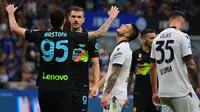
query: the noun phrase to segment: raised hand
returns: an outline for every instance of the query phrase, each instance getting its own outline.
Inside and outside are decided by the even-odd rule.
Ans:
[[[112,6],[109,12],[108,13],[109,16],[113,18],[116,18],[118,15],[119,11],[117,7],[116,6]]]
[[[14,13],[17,9],[17,7],[14,7],[14,4],[10,4],[6,6],[6,10],[8,13],[9,14],[14,14]]]

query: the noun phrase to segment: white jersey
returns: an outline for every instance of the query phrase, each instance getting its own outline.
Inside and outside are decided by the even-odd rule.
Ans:
[[[117,99],[122,100],[127,100],[127,89],[128,79],[130,71],[130,68],[132,60],[132,51],[130,47],[129,42],[123,42],[116,46],[112,53],[110,57],[110,60],[108,70],[106,77],[106,80],[104,84],[104,91],[106,87],[108,82],[108,78],[109,78],[112,71],[112,69],[113,65],[117,64],[118,65],[122,65],[122,68],[116,82],[109,95],[109,99],[113,98],[115,96]]]
[[[157,68],[158,77],[159,83],[159,92],[158,92],[160,97],[180,97],[185,96],[189,94],[189,92],[195,93],[189,80],[187,68],[185,62],[184,64],[184,60],[192,56],[190,39],[188,35],[174,28],[167,28],[158,35],[153,41],[151,55],[151,59],[155,61]]]

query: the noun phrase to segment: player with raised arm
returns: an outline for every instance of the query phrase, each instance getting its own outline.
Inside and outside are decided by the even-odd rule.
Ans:
[[[96,39],[101,37],[105,35],[109,28],[111,24],[118,14],[119,13],[118,8],[114,7],[113,6],[109,12],[108,11],[109,17],[108,19],[97,31],[85,33],[74,33],[66,32],[62,30],[63,24],[65,23],[64,14],[63,10],[59,8],[54,9],[50,14],[50,21],[53,27],[54,28],[50,31],[27,30],[26,28],[19,27],[15,19],[14,14],[17,8],[10,4],[5,8],[7,9],[10,27],[11,30],[27,40],[28,42],[32,42],[36,44],[40,51],[40,63],[37,80],[37,86],[39,87],[38,92],[38,96],[41,112],[69,112],[67,111],[73,112],[71,109],[71,96],[68,90],[69,87],[72,86],[71,72],[73,67],[72,64],[72,53],[76,45],[82,43],[86,43],[90,40]],[[86,110],[81,110],[84,111]]]
[[[124,24],[126,25],[121,25],[120,28],[117,29],[117,45],[113,51],[110,57],[110,60],[107,75],[101,80],[104,80],[105,79],[103,95],[101,101],[101,105],[103,109],[104,112],[121,112],[121,110],[124,104],[127,99],[127,88],[128,80],[130,69],[132,58],[132,50],[131,50],[129,42],[133,40],[138,37],[139,32],[137,27],[133,24]],[[104,81],[99,81],[102,82]]]
[[[73,51],[73,57],[72,59],[74,63],[74,67],[75,66],[72,73],[72,77],[73,85],[72,90],[69,90],[73,93],[72,97],[73,111],[77,111],[78,112],[82,110],[83,109],[87,110],[88,104],[89,85],[88,74],[89,76],[89,71],[88,66],[89,68],[89,62],[91,62],[92,69],[92,73],[94,78],[94,83],[91,89],[91,96],[94,97],[98,95],[98,82],[100,78],[99,58],[98,47],[97,41],[95,40],[91,40],[93,41],[89,41],[86,45],[85,43],[81,44],[78,44]],[[84,9],[80,7],[76,6],[73,6],[69,8],[69,12],[68,17],[70,25],[71,26],[70,29],[71,32],[87,32],[82,28],[82,24],[83,24],[85,20],[84,13]],[[65,29],[67,27],[66,25]]]
[[[200,94],[200,81],[198,81],[197,69],[192,56],[190,37],[185,33],[180,31],[183,30],[185,22],[185,16],[183,12],[177,11],[172,11],[169,17],[168,28],[161,32],[154,40],[152,45],[150,69],[152,87],[153,97],[153,102],[156,106],[161,104],[164,105],[162,110],[169,109],[168,112],[200,112],[199,101],[197,96],[190,82],[188,74],[190,75],[194,82],[197,88],[197,93]],[[159,84],[159,88],[158,90],[157,79]]]

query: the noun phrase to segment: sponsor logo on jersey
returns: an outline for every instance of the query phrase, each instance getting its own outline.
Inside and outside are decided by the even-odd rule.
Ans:
[[[118,53],[114,54],[114,57],[119,56],[123,55],[122,54],[122,52],[116,52]]]
[[[67,81],[68,79],[68,75],[64,75],[52,74],[47,74],[43,73],[42,79],[46,80],[55,81],[63,81],[61,80]]]
[[[79,49],[74,49],[72,59],[74,62],[88,62],[89,58],[89,56],[88,51],[87,51],[82,48],[77,48]]]
[[[149,74],[150,70],[150,64],[149,63],[145,63],[141,64],[138,63],[136,66],[136,74],[139,75],[145,75]]]
[[[79,47],[85,47],[87,45],[85,44],[79,44]]]

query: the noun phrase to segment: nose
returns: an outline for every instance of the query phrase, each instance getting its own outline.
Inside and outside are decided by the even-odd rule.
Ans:
[[[75,18],[75,20],[76,22],[78,18]]]

